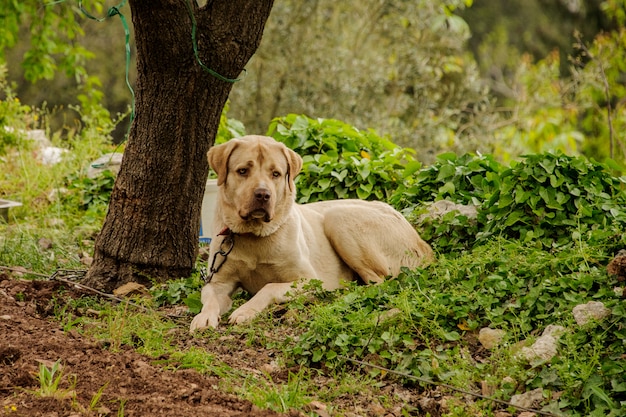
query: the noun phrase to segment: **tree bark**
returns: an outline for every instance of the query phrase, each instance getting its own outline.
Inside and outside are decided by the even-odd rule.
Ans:
[[[205,71],[195,59],[192,38],[192,23],[188,7],[192,7],[197,24],[196,37],[200,59],[208,67],[227,78],[237,78],[258,47],[274,0],[209,0],[205,6],[198,7],[195,0],[130,0],[137,50],[136,117],[132,125],[121,168],[112,193],[109,209],[101,231],[95,242],[94,260],[84,281],[86,285],[108,292],[129,281],[147,284],[190,275],[197,257],[200,211],[208,169],[206,153],[215,140],[221,113],[233,84],[219,79]]]

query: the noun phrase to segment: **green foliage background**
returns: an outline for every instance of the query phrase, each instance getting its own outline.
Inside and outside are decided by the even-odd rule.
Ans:
[[[533,154],[505,167],[489,155],[443,154],[431,165],[423,165],[412,158],[413,153],[370,131],[363,132],[338,120],[311,119],[300,114],[275,119],[268,131],[306,157],[297,198],[309,201],[346,196],[387,200],[401,210],[414,222],[437,252],[437,262],[425,269],[406,270],[397,278],[375,286],[351,285],[344,291],[325,292],[315,282],[287,308],[293,312],[285,324],[294,336],[279,341],[287,362],[326,372],[361,372],[352,360],[363,360],[403,374],[398,383],[431,385],[426,380],[471,390],[485,382],[496,388],[496,397],[503,400],[538,387],[547,394],[541,405],[543,410],[568,415],[620,416],[626,403],[623,352],[626,341],[626,314],[622,298],[614,289],[624,287],[619,277],[608,275],[604,266],[626,243],[624,235],[624,179],[614,176],[610,167],[584,158],[551,153]],[[0,187],[27,204],[11,211],[12,224],[0,225],[0,263],[45,272],[60,268],[81,268],[79,255],[93,246],[93,235],[103,218],[113,178],[108,174],[89,181],[71,159],[52,169],[43,169],[27,155],[31,145],[19,137],[15,145],[7,143],[7,152],[26,151],[16,163],[6,160],[9,169],[0,179]],[[567,328],[558,345],[558,355],[549,362],[528,363],[515,353],[520,343],[527,345],[552,323]],[[199,310],[200,274],[152,289],[155,304],[185,304],[193,313]],[[573,322],[572,307],[592,300],[601,302],[612,311],[609,318],[580,327]],[[505,340],[476,363],[468,353],[477,350],[476,333],[482,326],[506,330]],[[441,218],[424,216],[429,203],[442,199],[477,206],[476,220],[453,211]],[[220,142],[240,133],[242,125],[223,119]],[[54,237],[55,246],[52,253],[41,253],[36,244],[41,237]],[[87,145],[88,136],[76,141],[72,151],[84,155],[95,148]],[[9,103],[14,119],[27,118],[31,115],[24,107]],[[466,416],[476,411],[466,404],[447,415]],[[65,188],[60,197],[42,201],[41,196]],[[487,414],[495,409],[487,401],[478,407]],[[385,378],[380,371],[370,370],[370,377]],[[25,172],[28,183],[15,182]],[[108,147],[101,142],[94,147],[103,151]],[[270,322],[279,325],[269,311]]]
[[[554,1],[547,5],[537,0],[444,0],[407,2],[366,0],[353,5],[321,0],[303,3],[292,1],[276,2],[260,48],[248,65],[245,79],[231,93],[231,117],[242,121],[251,132],[261,132],[274,118],[291,113],[342,120],[364,131],[372,127],[400,145],[420,150],[415,159],[430,163],[442,152],[493,154],[498,161],[508,162],[523,154],[560,150],[567,154],[584,154],[602,162],[608,157],[623,162],[626,154],[622,135],[625,111],[623,78],[625,57],[624,0]],[[75,129],[80,116],[66,104],[83,105],[85,99],[100,103],[111,115],[126,115],[131,100],[124,79],[125,55],[124,34],[117,18],[96,22],[87,18],[74,1],[53,2],[43,7],[37,0],[17,2],[7,0],[0,19],[0,62],[8,63],[10,80],[15,80],[18,96],[28,105],[50,109],[53,117],[48,118],[51,130]],[[107,4],[98,0],[81,3],[88,13],[105,17]],[[123,125],[112,133],[118,142],[126,131]],[[40,80],[31,86],[22,80]]]

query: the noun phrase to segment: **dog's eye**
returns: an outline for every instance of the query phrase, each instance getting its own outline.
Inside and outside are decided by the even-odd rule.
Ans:
[[[238,174],[243,176],[247,174],[248,172],[248,168],[241,168],[237,170]]]
[[[272,174],[274,178],[279,178],[281,175],[281,173],[277,171],[274,171]]]

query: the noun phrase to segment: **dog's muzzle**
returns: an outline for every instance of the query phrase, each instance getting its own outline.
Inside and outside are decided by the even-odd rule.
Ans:
[[[247,221],[254,220],[262,220],[267,223],[271,220],[269,213],[264,209],[255,209],[247,214],[247,215],[242,218]]]
[[[270,211],[271,197],[271,193],[269,189],[263,187],[259,187],[254,190],[254,198],[252,202],[251,207],[247,214],[243,215],[242,218],[247,221],[250,220],[257,220],[261,219],[265,222],[269,222],[271,219]]]

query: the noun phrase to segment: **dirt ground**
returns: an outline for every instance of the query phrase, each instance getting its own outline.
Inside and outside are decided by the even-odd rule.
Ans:
[[[153,360],[138,354],[130,348],[114,353],[104,348],[98,343],[72,331],[65,334],[58,323],[51,319],[52,300],[61,285],[57,282],[16,280],[0,272],[0,415],[32,417],[95,416],[253,416],[269,417],[282,415],[274,412],[259,409],[249,402],[214,389],[218,382],[215,377],[208,377],[192,370],[169,371],[152,364]],[[64,378],[57,395],[45,397],[34,392],[41,387],[37,378],[40,363],[50,368],[59,359],[63,362],[62,374],[76,383],[72,389]],[[104,386],[102,393],[95,405],[90,404]]]
[[[204,375],[191,369],[172,371],[158,365],[159,361],[139,354],[130,347],[124,346],[117,352],[110,351],[102,343],[84,336],[74,330],[64,332],[59,322],[52,318],[54,305],[61,297],[80,297],[84,294],[57,281],[19,279],[0,270],[0,416],[48,417],[117,416],[166,416],[170,417],[205,416],[312,416],[329,417],[336,414],[330,410],[341,410],[338,414],[347,417],[378,416],[393,417],[402,416],[441,415],[442,396],[436,389],[428,393],[406,388],[394,383],[376,385],[371,391],[347,394],[330,407],[315,401],[303,410],[295,410],[285,414],[260,409],[250,402],[219,390],[217,377]],[[235,340],[209,341],[188,336],[187,328],[180,327],[181,348],[198,345],[231,368],[258,375],[270,371],[272,380],[279,383],[289,379],[289,370],[272,367],[274,352],[263,348],[240,347],[244,344]],[[37,376],[41,363],[50,369],[59,358],[62,364],[63,381],[55,396],[43,396],[38,392],[40,384]],[[332,386],[333,379],[320,375],[316,381],[321,386]],[[380,394],[384,396],[384,403],[379,402]]]

